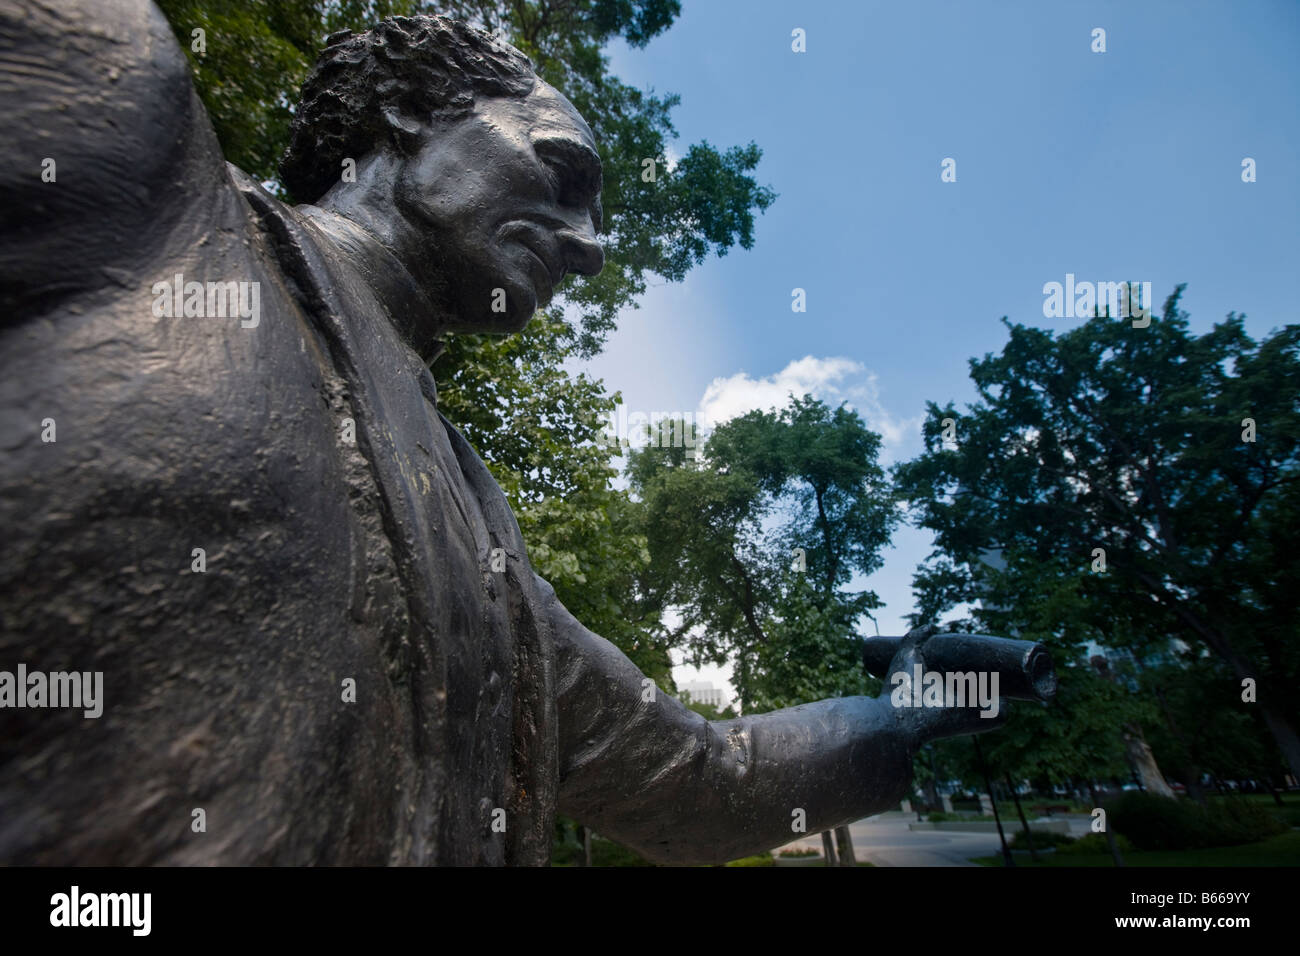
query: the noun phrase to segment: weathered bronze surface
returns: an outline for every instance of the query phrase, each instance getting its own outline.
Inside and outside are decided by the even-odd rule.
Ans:
[[[563,96],[536,79],[522,54],[460,24],[437,18],[389,21],[367,35],[334,37],[306,88],[283,181],[310,204],[288,207],[225,161],[163,16],[146,0],[5,0],[0,6],[0,403],[1,667],[104,673],[101,717],[66,708],[0,709],[0,863],[545,864],[557,809],[661,862],[717,862],[788,842],[799,809],[812,833],[891,806],[908,790],[911,754],[929,738],[991,728],[974,710],[893,709],[885,697],[834,700],[712,724],[662,693],[646,701],[642,676],[617,649],[576,622],[533,571],[506,499],[477,455],[440,413],[428,364],[444,331],[517,331],[565,273],[597,273],[600,173],[590,129]],[[910,671],[923,647],[913,635],[890,666]],[[56,161],[55,181],[41,178],[44,158]]]

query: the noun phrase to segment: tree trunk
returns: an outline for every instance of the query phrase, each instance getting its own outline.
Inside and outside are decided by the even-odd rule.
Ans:
[[[1201,785],[1201,771],[1195,760],[1195,756],[1191,744],[1182,733],[1174,719],[1162,689],[1156,687],[1156,697],[1168,728],[1181,745],[1187,756],[1187,761],[1181,769],[1187,789],[1188,797],[1203,807],[1208,806],[1207,798]]]
[[[857,864],[850,831],[848,825],[838,827],[834,829],[838,854],[838,866],[856,866]]]
[[[1132,722],[1123,725],[1121,730],[1129,763],[1136,776],[1139,786],[1145,791],[1171,798],[1175,796],[1165,781],[1139,724]],[[1090,662],[1096,672],[1109,681],[1119,683],[1110,668],[1108,659],[1102,654],[1091,658]],[[1167,721],[1173,726],[1167,709],[1164,705],[1163,696],[1157,686],[1156,691]],[[1134,661],[1139,670],[1145,669],[1135,654]]]
[[[1265,722],[1289,766],[1293,775],[1300,779],[1300,739],[1282,712],[1275,707],[1271,701],[1265,702],[1262,693],[1256,704]]]
[[[986,790],[989,795],[997,830],[1002,848],[1005,866],[1012,867],[1016,865],[1007,843],[997,807],[996,797],[992,787],[986,763],[980,746],[978,736],[972,736],[971,738],[984,781]]]
[[[1010,790],[1026,839],[1031,858],[1036,863],[1039,859],[1033,841],[1031,829],[1025,816],[1017,790],[1009,773],[1003,773],[1006,784]]]
[[[1174,799],[1175,794],[1167,784],[1156,762],[1150,747],[1146,742],[1140,726],[1134,724],[1128,724],[1124,734],[1127,754],[1136,771],[1145,790],[1151,793]]]
[[[1120,853],[1113,831],[1109,814],[1106,814],[1104,831],[1106,836],[1106,840],[1115,866],[1122,867],[1126,866]],[[1101,806],[1093,781],[1089,777],[1088,786],[1094,808]]]
[[[1176,599],[1168,595],[1162,586],[1148,575],[1139,573],[1138,577],[1158,600],[1200,635],[1207,646],[1229,665],[1239,681],[1248,678],[1256,681],[1256,703],[1268,729],[1295,777],[1300,778],[1300,738],[1282,711],[1277,709],[1274,703],[1278,698],[1270,681],[1267,687],[1259,678],[1259,670],[1238,654],[1225,634]]]
[[[824,866],[834,866],[838,865],[834,843],[832,835],[832,831],[823,831],[821,834],[823,844]]]

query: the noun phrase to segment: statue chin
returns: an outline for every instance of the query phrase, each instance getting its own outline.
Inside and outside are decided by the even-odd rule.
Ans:
[[[470,318],[458,317],[442,324],[440,331],[463,334],[479,334],[506,335],[522,332],[541,306],[539,305],[524,313],[480,313]]]
[[[523,331],[538,310],[546,306],[551,298],[537,295],[530,286],[512,284],[505,287],[506,307],[505,311],[494,311],[490,308],[484,310],[477,301],[472,309],[464,302],[454,315],[443,326],[448,331],[466,334],[513,334]],[[513,303],[521,303],[517,308]]]

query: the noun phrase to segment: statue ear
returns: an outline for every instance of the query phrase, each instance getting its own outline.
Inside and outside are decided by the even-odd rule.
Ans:
[[[419,138],[421,130],[419,123],[401,113],[395,105],[388,105],[381,110],[385,123],[394,139],[404,150],[408,150],[414,146]]]

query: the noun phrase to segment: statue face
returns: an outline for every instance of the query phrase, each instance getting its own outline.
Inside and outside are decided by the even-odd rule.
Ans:
[[[405,163],[394,199],[409,227],[402,253],[414,275],[438,275],[445,288],[443,296],[451,313],[449,331],[506,332],[522,330],[537,308],[547,303],[565,273],[596,274],[603,267],[603,253],[595,235],[599,226],[600,164],[591,132],[573,106],[553,88],[540,82],[526,98],[479,98],[471,115],[432,125],[423,134],[418,151]]]

